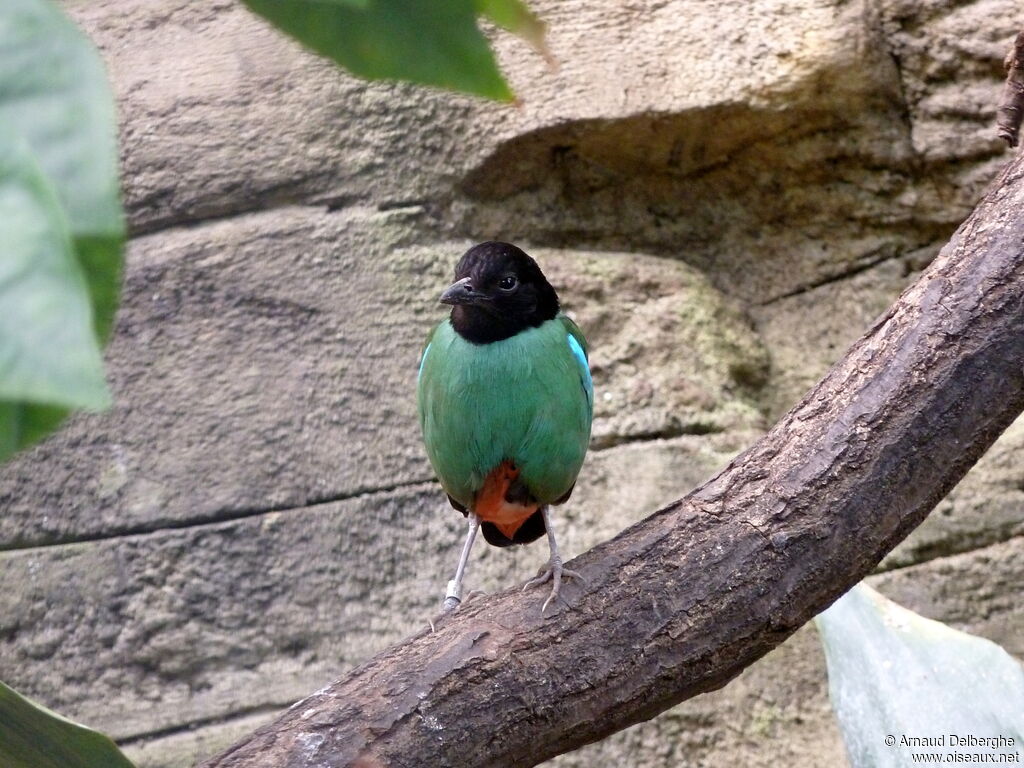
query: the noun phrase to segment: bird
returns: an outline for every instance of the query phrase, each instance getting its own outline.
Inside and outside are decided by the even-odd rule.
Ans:
[[[561,311],[559,298],[534,259],[514,244],[490,240],[471,247],[457,262],[453,283],[440,295],[439,303],[451,306],[450,315],[431,330],[421,354],[417,384],[418,414],[427,456],[452,507],[466,517],[468,529],[453,580],[449,581],[442,607],[443,614],[456,609],[462,600],[462,581],[478,529],[489,544],[498,547],[527,544],[547,535],[550,553],[545,571],[524,585],[523,590],[552,581],[552,588],[541,608],[541,615],[559,595],[564,577],[585,581],[579,573],[564,567],[553,530],[550,507],[569,500],[589,446],[594,398],[587,341],[577,324]]]

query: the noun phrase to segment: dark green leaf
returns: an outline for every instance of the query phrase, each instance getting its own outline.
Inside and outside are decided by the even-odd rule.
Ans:
[[[56,429],[67,416],[70,411],[66,408],[0,400],[0,463],[22,448],[32,445]]]
[[[120,294],[120,280],[122,261],[123,235],[89,235],[73,233],[74,250],[85,276],[93,308],[93,318],[96,335],[103,345],[108,340],[112,329]]]
[[[107,736],[73,722],[31,701],[0,682],[0,765],[4,768],[133,768],[132,764]]]
[[[311,0],[311,2],[319,2],[330,5],[332,4],[341,5],[362,9],[367,7],[370,0]]]
[[[826,652],[830,694],[853,768],[900,768],[914,764],[913,753],[1019,753],[1024,749],[1024,668],[998,645],[920,616],[892,602],[865,585],[856,586],[816,619]],[[965,746],[952,743],[951,735],[979,738],[1004,737],[1015,740],[1014,746]],[[941,739],[941,743],[915,746],[904,739]],[[945,757],[943,762],[953,762],[956,757]]]
[[[501,75],[486,39],[477,27],[475,0],[370,0],[362,11],[342,3],[329,3],[316,0],[244,0],[250,8],[315,51],[332,59],[356,74],[366,78],[403,80],[468,92],[499,100],[512,100],[512,94]]]

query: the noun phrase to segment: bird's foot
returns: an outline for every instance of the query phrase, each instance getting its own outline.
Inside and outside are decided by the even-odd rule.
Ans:
[[[427,620],[432,633],[436,631],[435,623],[455,612],[463,602],[467,602],[476,596],[487,595],[483,590],[474,590],[468,593],[464,599],[453,593],[452,584],[449,582],[449,589],[443,602],[441,612],[432,619]]]
[[[576,579],[585,584],[586,580],[579,572],[566,568],[562,564],[560,557],[553,557],[546,568],[541,574],[527,582],[523,587],[523,591],[532,587],[541,585],[549,581],[553,582],[552,589],[548,597],[543,604],[541,610],[542,617],[551,602],[557,598],[568,604],[560,594],[563,577]]]
[[[446,597],[443,602],[441,612],[443,616],[456,610],[461,604],[461,598],[455,597]]]
[[[448,584],[445,598],[442,607],[442,615],[452,612],[462,603],[462,587],[461,580],[452,579]],[[478,590],[474,590],[469,593],[466,598],[467,601],[477,594],[484,594]]]
[[[486,592],[479,590],[472,590],[464,599],[456,595],[449,593],[445,598],[442,607],[442,615],[452,612],[458,608],[463,602],[467,602],[475,597],[486,595]]]

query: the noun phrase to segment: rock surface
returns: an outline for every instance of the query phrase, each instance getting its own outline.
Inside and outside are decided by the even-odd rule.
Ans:
[[[463,525],[436,488],[419,443],[412,392],[421,340],[443,314],[434,302],[459,254],[476,239],[513,238],[539,259],[591,341],[596,394],[595,439],[576,492],[557,517],[562,548],[573,555],[612,535],[707,478],[797,400],[937,251],[1003,161],[992,125],[1003,55],[1022,19],[1013,2],[761,0],[750,4],[541,0],[533,5],[548,23],[557,72],[506,35],[495,42],[523,105],[512,109],[425,89],[357,81],[300,50],[232,0],[69,0],[65,4],[105,54],[119,101],[125,197],[131,228],[123,304],[107,359],[117,406],[106,415],[77,417],[59,434],[0,470],[0,678],[60,711],[112,733],[143,768],[182,768],[219,749],[378,650],[426,625],[454,565]],[[827,702],[822,654],[809,626],[726,687],[550,764],[643,766],[842,765],[846,757]],[[1024,424],[1017,422],[920,528],[883,562],[873,584],[911,609],[991,638],[1021,658],[1024,617],[1019,607],[1024,519]],[[480,547],[474,554],[468,580],[489,592],[522,583],[546,558],[542,546],[510,551]]]

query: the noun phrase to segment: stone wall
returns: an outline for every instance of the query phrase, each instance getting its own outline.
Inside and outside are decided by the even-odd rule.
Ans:
[[[413,389],[420,344],[442,311],[435,301],[462,250],[481,238],[513,239],[538,258],[592,342],[597,409],[593,446],[572,502],[557,512],[564,551],[579,553],[704,480],[784,412],[934,255],[1005,160],[993,126],[1003,56],[1023,17],[1011,0],[765,0],[743,3],[540,0],[557,71],[516,40],[499,36],[497,49],[523,103],[505,107],[409,86],[364,84],[303,52],[231,0],[71,0],[65,4],[103,51],[118,95],[126,207],[131,227],[122,310],[107,358],[117,405],[108,414],[78,416],[62,432],[0,470],[0,677],[56,709],[110,732],[144,768],[182,768],[230,742],[383,647],[422,626],[437,606],[460,546],[462,523],[431,480],[416,426]],[[1024,423],[1018,421],[913,536],[885,560],[871,583],[910,608],[990,638],[1024,658]],[[845,760],[826,694],[823,657],[809,626],[723,689],[551,763],[560,766],[838,766]],[[469,584],[493,591],[522,582],[546,559],[545,547],[512,551],[479,547],[469,568]]]

